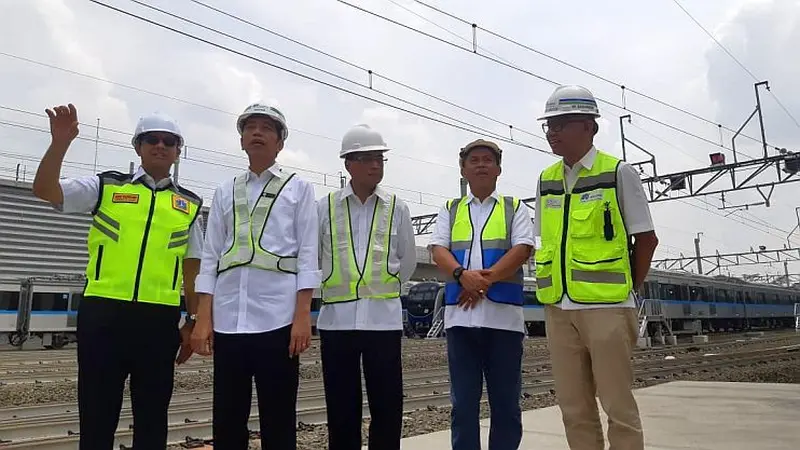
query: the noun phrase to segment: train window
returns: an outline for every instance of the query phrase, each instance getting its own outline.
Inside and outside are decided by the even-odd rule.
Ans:
[[[755,303],[758,304],[766,304],[766,300],[765,295],[763,292],[758,292],[760,293],[756,293],[756,299]]]
[[[722,302],[724,303],[729,301],[729,297],[728,292],[726,289],[716,289],[716,293],[715,297],[712,301],[718,302]]]
[[[743,295],[742,291],[736,291],[735,294],[735,302],[740,304],[743,303]]]
[[[689,289],[689,300],[697,302],[698,301],[708,301],[705,288],[698,286],[691,286]]]
[[[751,296],[750,292],[746,292],[745,295],[745,303],[748,304],[753,304],[754,302]]]
[[[660,284],[660,298],[663,300],[678,300],[679,290],[679,286],[670,284]]]
[[[66,311],[68,308],[69,293],[34,293],[32,309],[34,311]]]
[[[0,292],[0,310],[17,310],[19,305],[19,292],[4,291],[6,292]]]
[[[71,297],[71,301],[70,310],[73,311],[78,311],[79,309],[80,303],[83,297],[83,293],[73,293]]]

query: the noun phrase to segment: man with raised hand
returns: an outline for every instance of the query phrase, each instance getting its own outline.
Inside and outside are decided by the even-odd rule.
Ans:
[[[65,154],[78,133],[77,109],[70,104],[48,110],[52,141],[39,166],[33,185],[33,193],[64,213],[85,212],[94,216],[87,238],[89,259],[86,269],[87,281],[79,308],[77,328],[78,346],[78,394],[81,449],[108,449],[112,447],[122,405],[125,380],[130,374],[130,391],[134,421],[133,448],[165,448],[167,440],[167,412],[172,394],[176,353],[180,345],[177,363],[184,363],[191,355],[190,337],[196,305],[193,285],[199,266],[203,242],[200,214],[202,198],[177,184],[170,176],[170,169],[180,155],[183,137],[177,123],[165,114],[156,113],[139,118],[131,143],[142,162],[134,175],[111,171],[84,177],[59,179]],[[185,292],[187,320],[179,331],[181,287]]]

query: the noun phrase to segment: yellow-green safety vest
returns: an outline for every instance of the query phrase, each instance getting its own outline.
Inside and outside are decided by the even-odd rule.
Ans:
[[[482,269],[490,268],[500,260],[512,247],[511,236],[514,216],[520,205],[520,200],[514,197],[502,196],[495,203],[487,220],[478,237],[481,241],[482,257]],[[446,204],[450,217],[450,231],[451,235],[450,250],[454,257],[462,267],[469,268],[469,256],[475,234],[470,214],[469,196],[450,200]],[[486,294],[487,298],[492,301],[520,306],[523,305],[523,272],[521,267],[508,279],[499,281],[491,285]],[[456,305],[462,288],[452,277],[445,285],[445,305]]]
[[[132,181],[132,175],[113,171],[98,174],[100,181],[100,192],[88,235],[89,260],[86,270],[87,281],[83,296],[94,296],[118,300],[179,306],[183,278],[182,265],[188,246],[190,229],[202,206],[202,199],[192,192],[172,183],[168,187],[152,189],[140,180]]]
[[[563,294],[567,294],[571,300],[577,303],[617,303],[625,301],[632,289],[632,275],[629,251],[629,239],[620,208],[617,187],[617,170],[620,160],[602,151],[598,151],[591,170],[582,167],[571,193],[566,193],[563,160],[552,165],[542,172],[539,182],[540,195],[537,211],[541,219],[541,248],[535,252],[537,288],[536,296],[541,304],[553,304],[561,301]]]
[[[322,258],[321,265],[324,274],[329,274],[322,282],[321,291],[323,303],[330,304],[359,300],[363,298],[382,299],[391,299],[400,297],[401,283],[397,273],[390,273],[389,268],[390,239],[396,201],[396,196],[392,194],[387,200],[377,196],[373,213],[366,257],[362,269],[359,268],[355,258],[356,252],[353,237],[349,201],[347,197],[337,201],[335,197],[341,193],[329,193],[327,198],[329,215],[330,241],[322,241],[321,255],[331,254],[331,258]]]
[[[246,183],[250,173],[245,173],[234,178],[233,189],[234,236],[230,248],[223,254],[218,262],[217,272],[221,273],[234,267],[249,266],[265,270],[289,273],[297,273],[297,255],[278,255],[263,248],[261,244],[261,237],[268,223],[268,219],[274,205],[286,184],[294,177],[296,173],[283,173],[279,176],[274,174],[263,188],[251,212],[248,203]]]

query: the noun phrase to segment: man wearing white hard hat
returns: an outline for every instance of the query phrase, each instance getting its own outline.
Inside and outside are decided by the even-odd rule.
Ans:
[[[140,118],[131,142],[142,161],[134,175],[109,171],[86,177],[59,179],[63,159],[71,143],[79,134],[76,108],[72,104],[48,110],[52,141],[39,166],[33,186],[33,193],[66,213],[92,213],[93,220],[87,236],[89,259],[86,270],[87,281],[79,307],[77,327],[78,347],[78,394],[81,449],[108,449],[112,447],[122,405],[125,380],[129,375],[134,421],[133,448],[165,448],[167,440],[167,412],[172,393],[175,362],[184,363],[191,355],[190,337],[196,305],[193,283],[198,271],[203,242],[200,211],[203,198],[177,184],[170,176],[171,167],[179,156],[183,138],[177,123],[166,115],[158,113]],[[185,293],[187,320],[179,331],[181,287]]]
[[[467,450],[480,449],[480,413],[482,392],[485,378],[490,414],[489,448],[493,450],[517,450],[522,439],[521,406],[521,363],[525,333],[522,265],[528,260],[534,243],[531,223],[527,208],[518,198],[498,194],[497,181],[502,171],[502,151],[496,143],[478,138],[458,151],[461,174],[468,182],[469,190],[465,196],[447,201],[440,209],[429,245],[434,262],[447,280],[444,293],[446,337],[452,409],[451,420],[451,444],[453,450]]]
[[[293,450],[296,446],[296,405],[299,375],[299,355],[310,347],[312,291],[321,283],[318,262],[318,222],[313,185],[282,168],[275,161],[289,134],[284,115],[275,107],[256,103],[247,107],[237,120],[240,143],[249,160],[248,170],[223,183],[216,190],[209,214],[203,257],[196,285],[199,296],[198,318],[192,337],[193,348],[197,353],[214,355],[213,434],[215,447],[223,449],[248,449],[248,422],[251,408],[253,379],[256,385],[262,448]]]
[[[408,281],[416,268],[415,240],[408,206],[403,201],[379,186],[384,176],[385,153],[390,150],[379,133],[366,125],[357,125],[349,130],[342,139],[340,155],[351,178],[347,186],[318,200],[318,213],[320,220],[320,260],[323,280],[321,288],[322,304],[317,323],[321,339],[321,354],[326,400],[330,450],[361,450],[362,389],[361,376],[361,358],[371,418],[368,441],[368,449],[400,449],[403,405],[401,346],[402,328],[401,284]]]
[[[552,149],[561,159],[542,172],[537,187],[537,203],[534,227],[537,243],[535,254],[538,301],[545,305],[546,327],[556,391],[569,445],[572,450],[603,450],[605,446],[595,395],[599,396],[602,406],[609,418],[608,439],[614,450],[642,450],[645,444],[637,405],[632,393],[633,374],[630,358],[637,339],[637,311],[634,291],[642,286],[658,242],[646,198],[639,175],[631,165],[595,147],[593,142],[598,130],[596,119],[600,116],[594,96],[585,88],[578,86],[561,86],[549,97],[542,117],[544,131]]]

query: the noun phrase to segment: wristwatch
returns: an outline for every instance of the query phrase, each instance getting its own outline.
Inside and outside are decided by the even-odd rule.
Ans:
[[[186,314],[185,318],[185,322],[188,324],[193,324],[195,323],[197,318],[197,314]]]
[[[460,266],[453,271],[453,276],[456,281],[460,284],[460,278],[464,270],[464,268]]]

